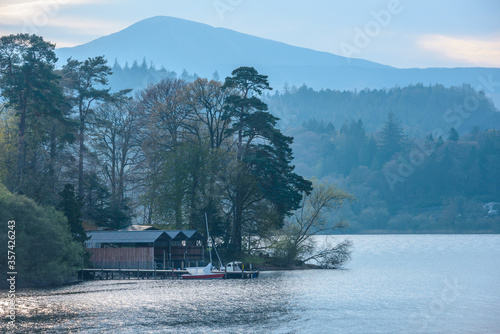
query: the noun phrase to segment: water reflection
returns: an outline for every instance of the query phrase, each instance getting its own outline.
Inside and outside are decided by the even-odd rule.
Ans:
[[[294,318],[289,309],[292,290],[282,273],[263,273],[259,279],[251,280],[224,280],[202,281],[162,280],[100,281],[90,282],[58,289],[32,291],[17,296],[17,328],[19,333],[27,333],[32,331],[49,332],[67,331],[110,332],[132,333],[140,331],[157,332],[178,332],[182,333],[227,331],[232,328],[236,332],[250,330],[264,332],[275,329],[282,323]]]
[[[90,333],[368,333],[492,333],[500,331],[500,291],[497,286],[500,275],[500,235],[428,236],[395,236],[353,236],[354,250],[353,259],[345,270],[278,272],[261,273],[261,278],[250,280],[184,281],[180,280],[133,280],[97,281],[55,289],[20,291],[17,295],[17,333],[43,332],[52,333],[83,332]],[[0,313],[4,320],[6,315],[7,300],[4,294],[0,299]],[[6,324],[1,321],[0,332],[5,332]]]

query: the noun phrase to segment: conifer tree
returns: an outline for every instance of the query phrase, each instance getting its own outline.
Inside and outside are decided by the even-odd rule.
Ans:
[[[65,81],[66,87],[78,114],[79,125],[78,134],[78,141],[79,145],[78,150],[78,195],[81,201],[84,195],[84,163],[85,141],[85,136],[89,119],[94,114],[94,104],[99,101],[103,101],[110,98],[110,88],[104,88],[108,83],[108,76],[112,74],[111,70],[107,65],[107,60],[100,56],[93,58],[89,58],[83,62],[71,59],[68,59],[67,63],[63,68],[63,74]]]
[[[399,121],[391,110],[388,115],[387,119],[382,130],[381,152],[385,161],[388,161],[394,154],[398,152],[402,149],[405,138],[403,130]]]
[[[231,236],[230,249],[238,255],[241,251],[243,225],[245,221],[245,210],[250,208],[253,204],[266,202],[274,209],[277,218],[275,222],[281,225],[285,217],[300,206],[303,193],[309,193],[312,189],[312,184],[293,172],[294,166],[290,164],[293,158],[290,146],[293,139],[282,134],[276,127],[278,119],[267,111],[267,106],[260,98],[263,92],[271,89],[266,76],[260,74],[252,67],[240,67],[232,72],[232,76],[226,78],[223,89],[232,89],[234,93],[226,98],[226,107],[232,120],[232,125],[228,132],[233,133],[236,149],[236,161],[237,165],[234,182],[234,192],[232,196],[233,210],[233,222]]]
[[[455,128],[453,126],[449,131],[448,136],[448,140],[451,141],[457,142],[459,139],[459,135]]]
[[[14,109],[18,118],[18,129],[17,170],[15,190],[23,193],[29,185],[25,185],[27,148],[28,135],[47,118],[62,118],[60,108],[63,98],[62,91],[59,84],[60,80],[54,69],[57,59],[54,51],[55,45],[45,41],[41,36],[25,34],[2,36],[0,40],[0,75],[1,93],[8,102],[8,106]],[[32,131],[27,131],[29,127]]]
[[[81,206],[75,194],[74,190],[74,186],[71,184],[65,184],[64,188],[60,194],[61,199],[59,204],[59,208],[64,214],[67,218],[73,240],[83,244],[83,243],[87,238],[85,231],[82,225],[81,216]]]

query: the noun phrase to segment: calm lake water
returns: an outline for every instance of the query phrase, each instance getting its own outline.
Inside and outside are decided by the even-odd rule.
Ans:
[[[17,295],[17,332],[24,333],[36,332],[59,333],[76,332],[105,333],[500,333],[500,235],[371,235],[367,236],[336,236],[335,240],[351,239],[354,244],[353,260],[342,270],[319,270],[276,272],[263,272],[260,278],[253,280],[189,281],[175,280],[145,280],[97,281],[56,289],[20,291]],[[6,295],[2,293],[1,304],[3,321],[5,317]],[[4,320],[0,325],[0,333],[6,329]]]

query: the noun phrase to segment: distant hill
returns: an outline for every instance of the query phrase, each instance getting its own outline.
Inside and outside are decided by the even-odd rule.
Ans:
[[[122,66],[127,62],[131,65],[135,60],[141,63],[145,57],[148,63],[153,62],[158,68],[162,66],[179,74],[185,69],[190,73],[195,73],[199,76],[211,78],[214,72],[218,71],[222,79],[238,66],[254,66],[261,73],[268,75],[272,86],[276,89],[282,90],[284,84],[300,86],[304,84],[315,89],[325,88],[347,90],[370,88],[390,88],[398,85],[403,86],[420,83],[427,85],[437,83],[449,86],[467,83],[491,95],[497,106],[500,104],[500,89],[487,83],[493,81],[500,82],[500,68],[448,68],[400,69],[360,59],[347,58],[332,54],[294,46],[237,32],[222,28],[217,28],[204,24],[171,17],[158,16],[140,21],[123,30],[79,46],[68,48],[61,48],[56,50],[61,65],[70,57],[81,60],[91,56],[104,55],[112,65],[116,58]],[[133,87],[142,86],[140,81],[129,84]]]

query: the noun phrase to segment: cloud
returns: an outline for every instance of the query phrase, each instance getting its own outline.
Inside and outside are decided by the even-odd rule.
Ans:
[[[93,38],[101,36],[103,31],[114,31],[125,28],[123,23],[102,18],[80,15],[77,10],[70,10],[68,13],[68,7],[75,6],[79,7],[96,3],[98,0],[23,0],[13,3],[9,0],[6,0],[9,2],[0,4],[0,31],[10,33],[30,33],[42,35],[51,38],[56,38],[58,46],[73,46],[87,36]],[[79,38],[72,38],[62,37],[69,34]]]
[[[469,65],[475,66],[496,67],[500,67],[500,36],[496,36],[487,40],[467,37],[453,37],[442,35],[426,35],[419,38],[418,43],[419,47],[425,50],[434,52],[450,60],[457,61]]]
[[[58,17],[51,20],[46,26],[51,27],[69,29],[76,30],[80,33],[84,33],[90,35],[96,34],[100,35],[104,31],[115,31],[118,29],[123,29],[123,24],[115,21],[94,19],[85,17],[69,16],[62,17]]]
[[[4,25],[13,25],[28,21],[38,21],[42,22],[45,20],[50,19],[58,15],[64,7],[75,5],[86,5],[98,2],[98,0],[22,0],[18,1],[8,0],[4,0],[0,6],[0,22]]]

